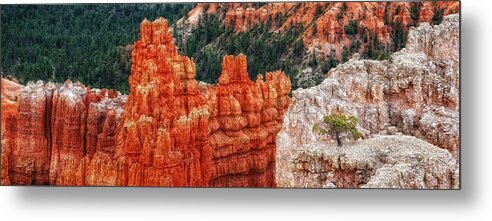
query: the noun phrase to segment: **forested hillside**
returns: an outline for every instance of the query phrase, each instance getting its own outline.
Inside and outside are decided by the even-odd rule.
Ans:
[[[100,4],[92,5],[1,5],[1,68],[4,75],[10,75],[16,78],[22,83],[32,80],[46,80],[60,82],[70,79],[81,82],[92,87],[102,87],[115,88],[124,92],[128,92],[128,76],[130,66],[129,62],[128,51],[124,46],[132,43],[138,39],[140,22],[145,18],[153,20],[161,16],[167,18],[171,23],[184,16],[195,5],[191,4]]]
[[[132,45],[139,35],[139,26],[143,19],[153,20],[161,16],[168,20],[180,52],[194,59],[197,71],[197,80],[215,84],[221,71],[221,60],[226,55],[245,54],[248,58],[248,70],[251,80],[268,71],[283,70],[292,80],[292,88],[317,86],[326,76],[327,72],[341,62],[346,62],[353,54],[358,53],[364,58],[381,60],[388,59],[388,54],[404,47],[409,29],[421,22],[440,23],[444,14],[457,13],[460,5],[453,2],[427,2],[423,3],[395,2],[307,2],[303,3],[214,3],[184,4],[113,4],[77,5],[2,5],[0,9],[1,17],[1,75],[14,77],[22,83],[32,80],[40,80],[62,82],[68,79],[81,82],[92,87],[116,89],[128,94],[128,77],[130,73]]]
[[[428,22],[432,24],[439,24],[444,14],[456,13],[459,5],[452,2],[332,2],[306,2],[302,3],[268,3],[264,4],[246,3],[199,3],[188,14],[187,19],[180,19],[175,25],[174,34],[181,52],[188,56],[195,58],[198,80],[215,83],[220,72],[220,60],[225,55],[242,53],[248,56],[248,69],[251,79],[255,79],[257,75],[274,70],[282,70],[290,77],[293,90],[300,87],[306,88],[317,85],[325,78],[328,71],[342,62],[348,61],[353,54],[359,53],[362,58],[377,60],[386,60],[391,53],[405,47],[408,30],[421,22]]]
[[[192,31],[190,36],[184,41],[176,41],[182,53],[194,58],[197,66],[197,79],[203,81],[211,83],[216,83],[221,72],[221,58],[226,55],[236,55],[241,53],[247,55],[248,59],[248,71],[252,80],[255,80],[257,75],[270,71],[278,70],[282,70],[288,74],[293,79],[298,72],[292,64],[295,62],[302,63],[304,56],[304,42],[297,37],[306,28],[301,24],[296,24],[290,27],[287,31],[278,33],[272,32],[270,30],[281,25],[287,16],[278,15],[280,16],[268,20],[264,23],[258,24],[248,31],[239,33],[234,32],[234,27],[227,27],[220,21],[218,16],[213,14],[205,14],[200,19],[197,27]],[[183,39],[177,31],[174,38],[178,39]]]

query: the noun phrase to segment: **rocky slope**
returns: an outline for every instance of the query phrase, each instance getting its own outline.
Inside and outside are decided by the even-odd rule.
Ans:
[[[55,84],[38,82],[24,86],[2,79],[2,185],[15,184],[44,184],[68,186],[94,185],[145,186],[242,186],[271,187],[276,185],[274,176],[276,136],[281,127],[283,116],[290,102],[288,95],[291,89],[290,81],[281,70],[265,74],[265,81],[261,77],[254,83],[248,78],[246,57],[242,55],[224,57],[218,85],[206,85],[195,80],[196,71],[193,60],[178,54],[169,34],[167,21],[161,18],[153,22],[144,20],[141,25],[141,38],[133,45],[132,60],[132,73],[129,80],[130,90],[129,96],[106,90],[91,89],[78,83]]]
[[[415,137],[400,135],[385,135],[365,140],[361,140],[341,147],[324,143],[312,143],[302,147],[292,160],[293,166],[293,177],[289,186],[312,188],[401,188],[413,189],[417,188],[434,189],[459,189],[459,169],[455,160],[448,151],[441,149]]]
[[[429,1],[417,4],[418,12],[416,12],[417,20],[412,19],[411,14],[412,3],[408,2],[358,2],[334,3],[325,7],[321,16],[314,21],[315,25],[309,27],[303,37],[305,44],[312,50],[322,54],[328,55],[334,50],[337,58],[341,61],[344,48],[349,48],[355,41],[359,41],[363,44],[356,52],[361,54],[370,42],[364,42],[362,31],[374,34],[381,45],[391,45],[397,37],[395,34],[397,28],[394,24],[398,23],[402,25],[404,31],[420,22],[432,22],[433,15],[439,10],[444,10],[444,15],[459,12],[459,2],[455,1],[441,2],[434,3]],[[347,27],[351,21],[357,21],[358,33],[354,36],[347,32]],[[294,22],[298,22],[301,16],[297,16],[290,19]]]
[[[299,89],[293,92],[293,103],[286,114],[283,127],[278,136],[276,175],[278,186],[288,187],[309,185],[311,184],[299,182],[293,175],[294,166],[292,162],[293,157],[299,154],[301,148],[319,140],[311,131],[314,122],[319,121],[323,115],[332,113],[336,111],[355,116],[359,119],[358,127],[364,134],[365,139],[380,134],[393,134],[402,133],[420,138],[434,145],[447,150],[457,159],[459,154],[459,15],[450,15],[445,17],[441,25],[431,26],[427,23],[423,23],[417,28],[410,30],[409,37],[406,48],[393,54],[388,61],[378,61],[358,59],[356,55],[349,61],[330,71],[327,78],[318,86],[307,89]]]
[[[189,32],[198,24],[200,16],[206,13],[211,14],[218,14],[226,27],[231,27],[237,32],[247,32],[255,26],[268,21],[280,21],[280,25],[271,25],[270,32],[286,32],[293,24],[301,24],[306,28],[299,37],[303,39],[304,43],[309,50],[329,56],[335,50],[337,58],[341,60],[343,48],[350,47],[350,40],[345,28],[352,21],[358,21],[358,33],[354,34],[361,37],[364,32],[373,32],[382,45],[392,44],[392,33],[394,29],[393,24],[400,23],[404,29],[413,26],[417,22],[431,22],[434,15],[438,10],[443,10],[443,16],[459,12],[459,1],[451,1],[433,2],[429,1],[416,4],[416,21],[411,16],[412,4],[408,2],[327,2],[301,3],[269,3],[258,5],[250,3],[200,3],[188,13],[188,16],[177,21],[176,28],[180,31]],[[358,39],[363,44],[368,43],[359,38]]]

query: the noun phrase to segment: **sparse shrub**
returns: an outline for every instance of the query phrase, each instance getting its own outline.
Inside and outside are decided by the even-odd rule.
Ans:
[[[320,6],[319,5],[316,9],[315,16],[318,17],[323,14],[323,8]]]
[[[337,16],[337,20],[339,21],[343,18],[343,14],[341,13],[340,12]]]
[[[400,14],[401,10],[401,9],[400,5],[398,5],[395,10],[395,15],[396,15]]]
[[[436,5],[434,12],[434,14],[432,18],[432,24],[435,25],[440,24],[442,22],[444,13],[444,9],[440,8],[439,9]]]
[[[315,21],[312,27],[313,30],[312,35],[313,36],[315,36],[317,33],[317,24]]]
[[[420,10],[421,5],[420,2],[412,2],[410,8],[410,15],[416,25],[419,22]]]
[[[358,32],[359,26],[358,21],[354,20],[353,20],[351,21],[350,21],[348,25],[343,29],[345,29],[345,33],[348,35],[352,36],[357,34]]]
[[[388,60],[389,57],[387,53],[383,51],[384,52],[380,52],[378,56],[378,60],[382,61],[384,60]]]
[[[346,46],[345,48],[344,46],[342,53],[342,62],[345,62],[349,60],[349,51]]]
[[[351,136],[355,140],[356,140],[362,137],[362,133],[356,128],[357,122],[357,118],[354,116],[347,116],[343,114],[339,113],[335,113],[330,115],[325,115],[321,123],[315,123],[312,128],[313,132],[319,135],[327,135],[331,137],[334,137],[337,142],[337,146],[342,146],[342,136]]]

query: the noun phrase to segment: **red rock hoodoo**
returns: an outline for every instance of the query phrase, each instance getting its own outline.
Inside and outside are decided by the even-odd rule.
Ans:
[[[74,84],[68,81],[63,86],[50,83],[45,84],[40,81],[36,83],[29,83],[24,86],[2,79],[2,185],[13,184],[27,185],[32,184],[71,185],[85,185],[84,179],[85,175],[85,157],[91,153],[91,149],[102,146],[113,146],[106,131],[110,134],[114,134],[114,128],[106,128],[117,123],[116,118],[104,121],[106,115],[111,117],[111,111],[124,104],[124,100],[117,104],[111,105],[106,104],[123,98],[116,98],[112,91],[101,90],[92,90],[78,83]],[[99,112],[93,109],[99,106]],[[92,121],[93,118],[101,121]]]
[[[210,133],[209,142],[213,150],[212,165],[212,179],[210,183],[213,186],[253,186],[270,187],[275,185],[274,175],[276,136],[282,125],[282,117],[290,103],[290,98],[287,96],[291,89],[290,80],[280,71],[265,74],[266,80],[265,82],[260,75],[255,84],[250,80],[246,68],[246,56],[240,55],[236,57],[230,56],[224,57],[221,74],[218,86],[207,93],[210,117],[209,129]]]
[[[211,150],[207,140],[208,117],[207,102],[204,94],[200,92],[195,76],[195,65],[191,59],[177,54],[177,50],[172,43],[172,39],[168,32],[168,25],[166,20],[160,18],[154,22],[144,21],[141,26],[141,38],[135,43],[132,58],[132,73],[130,77],[130,93],[123,118],[123,125],[118,138],[117,156],[123,164],[123,168],[119,172],[118,185],[141,186],[207,186],[210,178],[211,165],[210,160]]]
[[[151,23],[144,20],[141,29],[141,39],[134,44],[132,74],[129,81],[131,89],[124,116],[122,129],[119,135],[119,144],[117,154],[123,165],[117,179],[118,185],[157,186],[275,186],[273,167],[274,163],[275,135],[280,129],[281,122],[280,113],[284,113],[289,103],[290,82],[283,73],[266,73],[267,81],[263,82],[260,78],[256,84],[250,80],[246,69],[247,65],[245,56],[225,56],[218,86],[199,86],[195,78],[195,63],[187,57],[179,55],[167,30],[168,26],[166,19],[159,19]]]
[[[265,73],[265,81],[260,74],[256,82],[251,81],[247,72],[247,63],[245,55],[225,56],[218,85],[199,84],[195,79],[195,65],[192,59],[178,54],[168,30],[168,22],[161,18],[153,22],[144,20],[141,25],[141,37],[134,45],[132,56],[132,73],[129,80],[130,92],[128,97],[112,91],[93,89],[68,81],[62,85],[37,83],[24,86],[2,79],[2,185],[41,184],[72,186],[89,185],[147,186],[232,187],[275,187],[275,149],[276,135],[282,124],[282,117],[289,105],[290,80],[280,71]]]
[[[114,138],[115,126],[121,117],[116,112],[122,112],[121,107],[125,103],[126,97],[114,97],[113,91],[101,90],[92,90],[83,86],[79,82],[74,84],[68,81],[66,83],[54,91],[51,112],[52,112],[51,125],[52,142],[51,149],[51,163],[49,176],[51,185],[63,185],[76,186],[89,185],[84,181],[89,171],[86,167],[91,162],[93,154],[97,150],[103,153],[110,152],[114,152],[115,146]]]

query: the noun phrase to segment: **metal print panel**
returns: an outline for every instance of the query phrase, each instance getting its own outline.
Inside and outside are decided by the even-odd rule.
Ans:
[[[337,2],[134,4],[1,5],[1,185],[189,187],[335,188],[448,189],[460,189],[460,1],[393,2]]]

